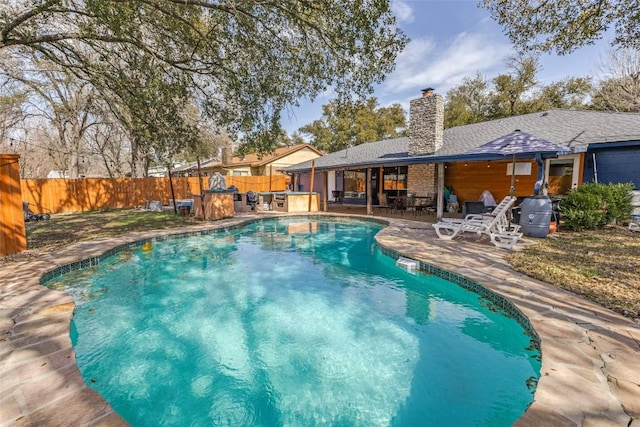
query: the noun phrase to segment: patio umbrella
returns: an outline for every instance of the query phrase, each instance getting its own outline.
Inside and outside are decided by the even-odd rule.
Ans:
[[[539,166],[543,166],[541,158],[543,154],[552,154],[556,155],[570,153],[571,149],[564,145],[552,142],[519,130],[512,132],[482,145],[465,153],[475,155],[490,154],[512,156],[512,166],[510,195],[513,196],[515,189],[515,171],[516,155],[520,156],[529,154],[534,156],[538,162]],[[544,178],[544,171],[542,167],[538,167],[538,182],[541,183]]]

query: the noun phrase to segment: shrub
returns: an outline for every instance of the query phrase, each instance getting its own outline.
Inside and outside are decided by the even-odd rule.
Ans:
[[[605,215],[606,211],[604,203],[599,194],[588,190],[581,190],[591,184],[586,184],[578,189],[571,191],[566,199],[561,202],[562,218],[565,224],[570,228],[575,230],[592,229],[606,224]]]
[[[631,191],[634,187],[633,183],[620,184],[609,184],[587,183],[569,193],[568,197],[561,202],[564,223],[570,228],[577,230],[598,228],[611,223],[617,223],[629,217],[633,208],[631,204]]]
[[[634,183],[620,183],[618,184],[611,184],[607,186],[608,191],[607,204],[608,202],[607,211],[608,215],[607,217],[608,223],[620,223],[630,217],[633,211],[632,200],[632,196],[631,192],[634,188]]]

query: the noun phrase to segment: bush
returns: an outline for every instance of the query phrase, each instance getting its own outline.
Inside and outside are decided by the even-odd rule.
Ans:
[[[631,191],[634,187],[633,183],[619,184],[607,184],[587,183],[569,193],[568,197],[561,202],[561,208],[565,225],[575,230],[592,229],[619,222],[628,218],[633,210]]]
[[[609,191],[607,201],[608,203],[607,216],[608,223],[612,223],[616,224],[628,219],[631,215],[633,211],[632,200],[632,195],[631,191],[635,188],[633,183],[628,183],[624,184],[620,183],[621,184],[611,184],[607,186]]]

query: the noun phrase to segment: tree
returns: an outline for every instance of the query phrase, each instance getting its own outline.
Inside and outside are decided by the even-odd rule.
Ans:
[[[453,88],[447,93],[445,108],[445,127],[449,127],[468,124],[526,113],[527,109],[526,97],[537,84],[536,75],[539,70],[538,60],[536,56],[520,54],[516,56],[509,57],[506,62],[507,73],[498,75],[489,82],[478,72],[474,78],[465,78],[459,86]]]
[[[403,109],[399,104],[393,104],[388,107],[378,107],[378,98],[372,97],[364,101],[339,102],[335,101],[323,106],[323,114],[322,118],[300,128],[301,133],[310,135],[312,144],[322,151],[333,152],[341,150],[347,147],[369,142],[402,136],[406,134],[406,121]]]
[[[6,142],[11,139],[10,135],[12,130],[20,123],[21,123],[24,117],[23,109],[23,105],[26,100],[26,93],[19,91],[12,91],[5,94],[0,94],[0,143]]]
[[[538,68],[536,58],[530,57],[510,58],[507,64],[510,68],[510,74],[500,74],[489,82],[478,72],[474,78],[465,78],[460,85],[448,91],[445,101],[445,128],[481,122],[519,114],[524,114],[556,108],[588,108],[589,98],[593,90],[590,78],[580,78],[570,77],[561,81],[542,85],[537,82],[536,75]]]
[[[525,101],[524,110],[532,112],[559,108],[582,109],[587,108],[590,96],[593,90],[590,78],[576,77],[569,77],[564,80],[558,82],[554,82],[543,86],[533,94],[531,98]]]
[[[198,128],[200,124],[198,118],[193,117],[192,109],[200,110],[194,105],[193,88],[188,77],[174,68],[164,66],[150,55],[138,54],[134,49],[126,48],[112,54],[110,64],[94,63],[90,66],[93,84],[111,113],[129,134],[130,148],[130,165],[131,175],[135,177],[146,176],[151,164],[159,162],[164,167],[174,154],[192,152],[199,134]]]
[[[21,178],[46,178],[48,174],[52,169],[53,162],[52,159],[52,153],[46,149],[49,139],[49,135],[43,132],[42,128],[30,127],[29,128],[19,129],[19,137],[10,139],[10,149],[7,151],[13,153],[20,155],[20,174]]]
[[[197,97],[204,111],[217,127],[241,134],[245,143],[262,152],[270,151],[279,129],[280,112],[296,104],[301,97],[312,99],[328,89],[334,90],[338,99],[354,95],[366,96],[393,68],[396,55],[407,44],[407,39],[397,27],[387,1],[356,2],[336,0],[233,0],[224,2],[192,0],[36,0],[31,2],[9,1],[0,5],[0,54],[13,55],[25,50],[33,52],[75,73],[77,77],[94,82],[114,73],[104,73],[113,64],[132,73],[147,72],[131,59],[141,56],[153,58],[153,68],[173,73],[201,94]],[[124,51],[135,55],[118,55]]]
[[[34,115],[42,118],[53,131],[48,147],[51,153],[56,153],[59,169],[66,172],[72,178],[77,178],[85,171],[82,164],[84,137],[88,129],[96,123],[94,108],[96,102],[95,93],[89,83],[76,80],[68,71],[60,69],[47,61],[26,57],[25,67],[15,67],[11,73],[7,73],[3,76],[10,81],[19,83],[29,98],[29,110],[27,114]],[[26,64],[33,64],[37,66],[35,70],[30,69]]]
[[[517,48],[527,51],[540,51],[549,52],[554,51],[560,54],[567,54],[583,46],[592,44],[603,37],[604,32],[611,27],[615,28],[615,38],[612,43],[616,47],[640,48],[640,20],[638,16],[638,3],[634,1],[572,0],[525,0],[519,1],[497,0],[480,0],[479,5],[490,11],[492,17],[503,26],[507,35]]]
[[[0,93],[0,144],[4,144],[11,145],[12,135],[18,125],[24,121],[24,106],[27,100],[28,96],[27,92],[23,86],[9,78],[1,72],[3,68],[13,70],[19,67],[18,61],[4,61],[2,67],[0,67],[0,87],[2,90]]]
[[[603,110],[619,112],[640,112],[640,50],[622,49],[608,51],[607,59],[601,63],[599,68],[602,73],[602,78],[596,88],[592,101],[594,108]]]
[[[87,172],[95,176],[107,176],[111,178],[119,177],[130,176],[129,161],[131,150],[128,131],[117,120],[111,113],[105,102],[99,102],[96,107],[96,112],[100,117],[100,121],[86,131],[85,142],[88,162],[90,162]]]
[[[278,147],[288,147],[303,143],[306,141],[296,132],[291,135],[289,135],[284,128],[276,138],[275,145]]]
[[[522,110],[517,108],[517,104],[521,103],[524,96],[528,91],[537,84],[536,75],[540,67],[537,57],[522,55],[512,56],[507,59],[506,63],[509,74],[505,74],[499,75],[493,79],[495,90],[493,97],[493,116],[496,118],[525,113]]]
[[[474,78],[465,77],[459,85],[449,90],[446,95],[446,99],[444,115],[444,126],[447,128],[468,124],[476,123],[487,120],[489,116],[489,105],[487,101],[489,97],[488,83],[479,71]]]

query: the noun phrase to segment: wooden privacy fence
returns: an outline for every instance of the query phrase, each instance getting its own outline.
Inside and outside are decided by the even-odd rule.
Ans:
[[[7,154],[0,154],[0,256],[21,252],[26,249],[27,244],[26,239],[22,200],[20,190],[19,159],[19,155]]]
[[[147,200],[157,200],[167,205],[172,196],[169,178],[117,178],[111,179],[101,178],[63,179],[31,179],[21,180],[22,198],[25,202],[29,202],[32,211],[53,213],[86,211],[109,208],[127,208],[144,205]],[[252,191],[257,192],[284,191],[289,177],[282,175],[275,176],[225,176],[227,187],[234,185],[240,192]],[[176,199],[193,198],[200,193],[200,177],[172,177],[174,195]],[[208,177],[202,177],[202,190],[208,190]]]
[[[290,177],[283,175],[274,175],[272,176],[226,176],[227,187],[232,186],[237,187],[239,192],[244,193],[249,191],[260,192],[276,192],[285,191],[286,187],[290,181]]]

